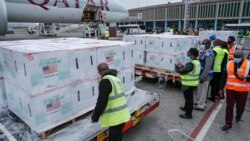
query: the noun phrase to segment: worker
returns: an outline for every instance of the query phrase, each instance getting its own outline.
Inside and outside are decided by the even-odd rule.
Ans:
[[[208,100],[215,102],[215,97],[218,96],[219,96],[219,86],[221,81],[220,80],[222,76],[222,69],[226,67],[227,62],[228,58],[228,54],[226,53],[227,45],[224,41],[224,48],[221,48],[222,41],[218,39],[215,39],[214,42],[215,47],[213,49],[214,55],[215,53],[214,66],[214,73],[213,78],[210,82],[211,86],[211,97],[208,97]]]
[[[210,80],[214,79],[213,78],[213,68],[214,56],[215,56],[213,51],[211,49],[210,44],[211,46],[211,41],[207,39],[205,39],[200,47],[200,48],[202,51],[201,56],[200,54],[199,60],[201,64],[200,81],[200,83],[198,87],[197,98],[197,102],[194,106],[194,108],[195,110],[204,111],[206,106],[206,102],[207,94],[206,96],[208,89]]]
[[[107,29],[104,34],[106,40],[108,40],[110,36],[110,34],[109,29]]]
[[[173,35],[174,33],[174,29],[172,28],[170,28],[170,31]]]
[[[241,30],[239,31],[237,36],[238,38],[238,43],[241,44],[241,41],[243,37],[245,34],[243,29],[239,29]]]
[[[229,51],[227,42],[222,41],[221,44],[221,49],[222,47],[224,54],[225,52],[225,55],[222,62],[221,69],[221,76],[219,80],[220,81],[219,84],[219,95],[216,96],[217,99],[223,99],[225,98],[224,93],[224,84],[223,82],[227,80],[227,66],[229,59]]]
[[[215,34],[211,34],[209,37],[209,38],[211,42],[211,48],[214,48],[215,47],[214,42],[216,38],[216,35]]]
[[[234,53],[236,49],[235,38],[234,36],[229,36],[228,39],[228,43],[229,55],[229,59],[232,60],[233,60]]]
[[[250,67],[250,63],[247,59],[243,58],[243,52],[240,50],[236,50],[234,54],[234,60],[232,60],[228,63],[227,70],[227,80],[225,81],[226,87],[226,96],[227,94],[226,101],[227,105],[226,108],[226,112],[225,121],[226,123],[222,128],[223,131],[226,131],[232,128],[233,114],[234,105],[236,104],[236,116],[235,118],[236,122],[240,122],[246,105],[248,94],[250,90],[250,73],[249,69]]]
[[[27,31],[30,36],[32,33],[32,31],[30,27],[29,28],[28,26]]]
[[[250,39],[250,32],[248,28],[244,36],[244,38]]]
[[[193,98],[193,92],[195,88],[199,85],[199,76],[201,68],[200,63],[197,59],[197,58],[199,55],[199,51],[195,48],[190,48],[187,54],[189,61],[184,67],[182,64],[176,64],[175,66],[176,71],[181,74],[181,78],[182,88],[184,95],[185,101],[185,105],[184,107],[180,107],[180,110],[184,111],[186,113],[180,115],[180,118],[188,119],[192,119],[193,103],[194,105]]]
[[[91,117],[92,122],[98,122],[98,121],[101,115],[102,116],[101,121],[101,127],[105,128],[109,127],[109,135],[108,140],[111,141],[121,141],[122,139],[122,130],[124,126],[125,123],[129,121],[131,116],[128,109],[126,99],[124,95],[123,85],[121,81],[117,76],[117,71],[111,69],[111,71],[106,63],[102,63],[98,65],[98,71],[100,75],[102,78],[99,85],[99,95],[96,106],[93,113]]]

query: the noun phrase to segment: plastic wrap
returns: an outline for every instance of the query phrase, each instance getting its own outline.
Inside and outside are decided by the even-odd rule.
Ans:
[[[37,133],[40,133],[57,126],[65,122],[69,119],[82,115],[94,109],[98,95],[97,64],[105,62],[109,64],[110,68],[117,69],[121,74],[121,78],[124,82],[125,94],[134,88],[134,75],[132,71],[134,67],[135,58],[134,51],[134,46],[130,43],[118,41],[103,41],[90,39],[70,38],[65,39],[61,38],[57,39],[35,40],[28,40],[18,41],[18,44],[11,42],[4,42],[0,44],[3,62],[3,71],[8,105],[9,109]]]
[[[200,41],[203,41],[205,39],[209,39],[209,36],[213,34],[215,34],[217,39],[219,39],[227,42],[229,36],[234,36],[237,40],[237,31],[200,31],[199,33]]]
[[[101,128],[99,123],[91,123],[90,118],[88,117],[62,129],[59,131],[47,137],[49,138],[42,140],[41,140],[37,134],[29,129],[29,127],[27,126],[20,120],[8,112],[7,109],[1,109],[0,107],[0,123],[2,123],[7,129],[17,140],[18,141],[87,141],[95,137],[101,132],[105,130],[105,128]],[[139,89],[134,89],[134,90],[130,92],[130,94],[126,96],[126,97],[128,104],[129,102],[128,107],[131,113],[135,111],[140,107],[146,104],[156,97],[155,96],[147,93],[150,93]],[[0,140],[2,140],[5,136],[0,132]]]

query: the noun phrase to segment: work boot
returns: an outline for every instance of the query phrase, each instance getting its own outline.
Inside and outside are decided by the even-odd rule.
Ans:
[[[241,115],[236,115],[235,120],[237,121],[235,122],[240,122],[241,120]]]
[[[182,107],[181,105],[180,110],[186,112],[185,107]]]
[[[188,119],[192,119],[192,115],[182,114],[178,115],[181,117],[179,118]]]
[[[222,129],[224,131],[226,131],[232,128],[232,125],[228,124],[227,124],[223,126]]]
[[[192,108],[195,110],[200,111],[204,111],[206,109],[203,107],[201,107],[197,105]]]
[[[210,101],[215,102],[215,98],[210,97],[206,98]]]

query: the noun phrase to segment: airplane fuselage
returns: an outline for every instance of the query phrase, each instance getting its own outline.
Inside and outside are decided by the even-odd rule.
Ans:
[[[7,25],[6,21],[9,22],[16,22],[39,23],[82,23],[84,18],[84,12],[88,6],[93,7],[99,7],[103,16],[105,16],[106,22],[117,22],[124,19],[128,16],[128,12],[121,3],[117,0],[6,0],[1,2],[0,3],[0,19],[3,21],[0,21],[0,35],[4,35],[6,31],[5,29]]]

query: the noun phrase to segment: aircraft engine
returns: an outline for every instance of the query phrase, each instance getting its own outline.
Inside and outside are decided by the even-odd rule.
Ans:
[[[0,0],[0,35],[5,35],[7,32],[7,25],[8,21],[7,17],[7,13],[5,0]]]

